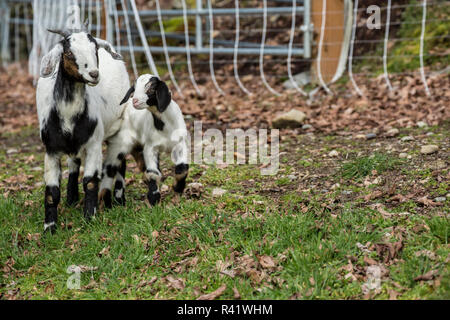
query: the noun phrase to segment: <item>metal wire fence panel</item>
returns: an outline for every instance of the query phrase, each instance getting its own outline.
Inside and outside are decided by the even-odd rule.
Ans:
[[[186,72],[197,94],[202,95],[196,80],[208,78],[219,92],[226,94],[219,82],[225,77],[215,69],[230,64],[235,83],[244,94],[252,94],[240,79],[246,75],[238,69],[242,63],[255,65],[259,70],[261,81],[267,89],[277,96],[281,92],[272,85],[281,78],[288,79],[299,94],[306,95],[305,90],[295,82],[293,69],[298,65],[313,64],[319,85],[330,94],[329,82],[323,75],[322,64],[333,60],[339,66],[339,74],[333,81],[347,68],[349,78],[357,95],[364,95],[355,78],[359,75],[369,76],[370,72],[355,71],[354,64],[364,61],[375,61],[381,65],[386,84],[391,89],[389,61],[393,59],[411,58],[420,60],[421,79],[428,95],[426,62],[429,57],[445,57],[449,52],[427,51],[426,41],[448,41],[450,35],[426,36],[427,25],[434,23],[448,23],[449,18],[428,17],[427,10],[430,6],[438,6],[445,10],[450,8],[450,1],[432,1],[422,0],[400,4],[389,1],[378,8],[384,18],[378,22],[377,29],[383,29],[384,37],[373,39],[357,38],[358,30],[366,27],[367,21],[358,20],[359,14],[368,12],[361,2],[346,0],[345,12],[333,9],[330,5],[334,0],[320,0],[322,6],[320,11],[312,11],[312,0],[230,1],[226,7],[219,7],[215,0],[175,1],[180,5],[173,9],[165,9],[163,0],[149,1],[146,9],[140,9],[134,0],[5,0],[0,2],[0,54],[2,65],[28,58],[29,73],[37,77],[41,59],[59,40],[58,35],[46,31],[50,29],[78,28],[85,19],[89,18],[89,28],[95,36],[105,38],[114,45],[116,50],[125,56],[136,77],[140,71],[148,70],[157,75],[162,71],[167,72],[175,89],[183,96],[183,89],[178,82],[184,76],[175,75],[183,65],[187,66]],[[421,47],[417,55],[405,54],[391,51],[392,42],[409,41]],[[421,14],[418,18],[406,21],[394,21],[390,15],[393,10],[406,10],[413,9]],[[418,26],[421,32],[416,36],[403,36],[390,32],[402,25]],[[381,53],[358,54],[357,46],[379,44],[383,49]],[[328,26],[327,14],[345,14],[345,22],[340,26]],[[324,37],[325,33],[331,30],[348,33],[347,39],[338,41]],[[287,74],[283,76],[265,67],[269,63],[282,65]],[[330,57],[325,52],[335,45],[343,49],[340,57]],[[205,67],[210,71],[195,75],[195,69]],[[286,34],[285,41],[275,40],[273,35]],[[226,28],[221,25],[221,18],[230,21]],[[320,26],[311,23],[320,15]],[[180,20],[180,27],[174,28],[170,24]],[[281,19],[288,22],[283,25],[276,22]]]

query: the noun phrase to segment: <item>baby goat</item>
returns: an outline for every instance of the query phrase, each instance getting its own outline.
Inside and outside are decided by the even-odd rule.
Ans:
[[[103,40],[94,38],[83,30],[61,31],[48,30],[64,37],[41,61],[40,78],[37,85],[36,94],[37,111],[40,125],[40,135],[46,149],[45,160],[45,214],[44,231],[55,232],[57,219],[57,207],[60,200],[61,158],[64,153],[68,155],[69,176],[67,192],[67,204],[74,205],[79,200],[78,185],[78,177],[81,160],[84,160],[84,170],[83,187],[85,192],[84,207],[84,215],[88,219],[96,213],[98,202],[98,186],[102,165],[102,142],[112,136],[119,130],[123,108],[119,103],[129,87],[129,83],[127,71],[120,55],[114,52],[109,43]]]
[[[161,198],[159,188],[161,177],[159,165],[159,153],[164,150],[170,152],[175,166],[175,181],[174,190],[181,194],[185,187],[189,167],[188,163],[187,129],[180,109],[176,102],[171,99],[171,94],[166,84],[157,77],[149,74],[140,76],[128,91],[121,103],[127,103],[123,122],[119,133],[109,141],[107,155],[103,170],[103,177],[100,188],[100,194],[104,201],[106,207],[111,207],[111,188],[113,184],[114,177],[119,173],[115,184],[114,197],[117,202],[123,204],[125,200],[124,193],[125,182],[124,184],[125,166],[123,162],[126,155],[130,153],[134,156],[140,168],[144,172],[148,189],[147,198],[151,205],[155,205]],[[132,101],[128,101],[132,94],[134,94]]]

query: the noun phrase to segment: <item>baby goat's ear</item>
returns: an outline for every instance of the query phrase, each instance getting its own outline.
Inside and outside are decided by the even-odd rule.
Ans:
[[[61,44],[57,44],[55,47],[42,58],[40,69],[40,75],[42,78],[46,78],[51,76],[54,72],[61,59],[62,51],[63,53],[63,48]]]
[[[132,94],[133,94],[135,90],[135,86],[133,86],[135,85],[131,86],[124,97],[120,103],[120,105],[121,105],[127,102]]]
[[[164,81],[159,80],[156,87],[157,108],[160,113],[164,112],[170,103],[171,101],[171,95],[170,91],[168,87]]]

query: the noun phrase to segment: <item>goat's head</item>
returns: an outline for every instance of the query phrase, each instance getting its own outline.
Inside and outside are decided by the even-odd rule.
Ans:
[[[93,37],[84,30],[49,30],[49,31],[60,35],[64,38],[43,58],[41,65],[41,76],[44,77],[50,76],[54,72],[56,67],[60,62],[66,74],[76,81],[85,83],[92,86],[97,85],[100,79],[99,68],[98,49],[103,48],[110,53],[114,59],[121,59],[121,56],[114,52],[108,42]]]
[[[143,109],[148,108],[153,113],[163,113],[171,101],[171,94],[166,83],[155,76],[148,74],[140,76],[132,87],[128,91],[121,103],[122,104],[128,101],[132,94],[133,96],[133,106],[137,109]]]

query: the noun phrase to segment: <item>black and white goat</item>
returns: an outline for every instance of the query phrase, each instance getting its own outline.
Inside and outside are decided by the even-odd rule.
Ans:
[[[102,142],[119,131],[123,107],[120,102],[130,85],[126,68],[121,56],[115,53],[108,42],[93,37],[83,30],[61,31],[48,30],[64,37],[42,60],[39,79],[36,92],[36,99],[41,139],[46,148],[45,161],[45,214],[44,231],[55,232],[57,219],[57,207],[60,201],[61,158],[64,153],[68,155],[69,176],[67,192],[67,204],[72,205],[79,201],[78,180],[80,164],[84,160],[84,169],[83,188],[85,192],[84,207],[84,214],[87,219],[91,218],[96,212],[98,204],[98,187],[102,165]]]
[[[123,161],[126,155],[130,153],[134,156],[140,168],[144,172],[148,189],[147,198],[151,205],[155,205],[161,198],[159,188],[161,177],[159,165],[159,154],[163,151],[171,152],[171,158],[175,165],[175,180],[174,190],[181,194],[185,187],[189,167],[188,162],[188,147],[187,130],[182,113],[177,103],[171,99],[171,94],[166,84],[157,77],[149,74],[140,76],[128,91],[121,103],[125,104],[124,119],[119,133],[110,139],[104,167],[103,177],[100,187],[101,197],[107,207],[111,207],[111,189],[116,176],[114,195],[116,201],[123,204],[125,200],[124,195],[125,181],[124,183],[125,168]],[[129,100],[132,94],[134,99]]]

